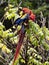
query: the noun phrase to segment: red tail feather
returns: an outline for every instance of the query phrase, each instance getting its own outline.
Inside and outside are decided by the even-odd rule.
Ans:
[[[25,34],[21,31],[23,30],[20,31],[20,36],[18,44],[16,48],[16,51],[14,57],[14,63],[17,58],[22,45]]]

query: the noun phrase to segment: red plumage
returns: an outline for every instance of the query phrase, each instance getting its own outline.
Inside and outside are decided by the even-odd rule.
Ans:
[[[34,21],[35,19],[35,15],[31,10],[27,8],[23,8],[22,10],[24,13],[25,14],[29,14],[29,19]]]
[[[13,65],[14,65],[14,63],[17,58],[22,45],[25,34],[24,33],[21,29],[19,35],[19,40],[18,44],[16,48],[16,52],[15,52]]]

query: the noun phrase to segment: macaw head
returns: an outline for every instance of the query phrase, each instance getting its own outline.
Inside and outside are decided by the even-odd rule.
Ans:
[[[34,21],[35,19],[35,15],[31,10],[27,8],[23,8],[22,10],[25,14],[29,14],[29,19]]]

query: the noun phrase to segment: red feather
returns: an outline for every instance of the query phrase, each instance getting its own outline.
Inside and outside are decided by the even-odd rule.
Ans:
[[[22,45],[23,41],[25,35],[21,29],[20,33],[19,37],[20,36],[18,44],[16,48],[16,52],[15,52],[13,65],[14,65],[14,63],[17,58]]]

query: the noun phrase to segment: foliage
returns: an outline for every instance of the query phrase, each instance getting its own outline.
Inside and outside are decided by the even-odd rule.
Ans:
[[[22,46],[18,57],[14,64],[15,65],[49,65],[49,31],[47,27],[46,29],[46,26],[41,27],[36,23],[30,20],[28,22],[28,28],[25,28],[26,31],[24,41]],[[19,35],[16,33],[21,29],[21,25],[19,25],[16,27],[15,25],[10,28],[11,29],[6,30],[5,25],[4,27],[3,22],[8,19],[9,20],[5,22],[11,22],[12,19],[12,22],[15,22],[16,19],[20,17],[19,15],[18,17],[18,13],[17,10],[18,12],[18,7],[14,7],[17,6],[19,5],[17,4],[21,1],[19,0],[10,0],[10,3],[13,5],[8,4],[8,7],[4,8],[3,9],[3,13],[4,11],[5,13],[3,16],[2,14],[4,13],[1,14],[3,17],[3,20],[0,21],[0,60],[3,62],[0,62],[0,63],[4,63],[1,65],[12,65],[14,57],[15,50],[18,42],[19,40]],[[49,15],[49,11],[48,13],[49,6],[48,2],[45,0],[37,0],[39,1],[35,0],[28,0],[30,1],[26,0],[25,1],[23,0],[22,1],[22,5],[20,6],[25,7],[27,7],[31,9],[32,9],[32,11],[36,14],[37,18],[36,21],[37,19],[37,23],[40,19],[41,21],[41,17],[39,15],[42,10],[43,16],[43,18],[46,17],[48,21],[47,15],[48,17]],[[2,9],[0,10],[2,13]],[[39,16],[40,18],[38,18]],[[14,21],[13,19],[14,17]],[[2,17],[1,18],[2,20]]]
[[[48,43],[45,41],[45,39],[47,35],[45,36],[45,32],[43,32],[43,30],[42,30],[43,28],[41,29],[38,24],[34,23],[34,22],[31,22],[29,21],[29,29],[26,30],[26,34],[28,38],[28,43],[26,43],[26,45],[24,45],[24,48],[22,47],[23,51],[21,50],[20,54],[23,57],[19,58],[19,63],[20,65],[23,64],[26,65],[27,64],[27,65],[33,65],[34,64],[35,65],[36,64],[36,65],[45,65],[45,64],[49,64],[48,58],[46,54],[49,51],[49,43]],[[46,27],[44,27],[46,32],[46,29],[49,31]],[[27,46],[27,47],[25,47],[25,46]],[[47,52],[45,53],[45,51]],[[44,55],[46,55],[46,57]],[[49,35],[48,35],[49,38]],[[48,39],[47,39],[49,41]],[[27,48],[25,49],[25,48]],[[25,52],[25,51],[27,51]],[[23,55],[23,54],[25,54]],[[26,60],[26,59],[28,59]],[[23,60],[21,61],[21,60]],[[49,34],[49,33],[48,34]],[[23,53],[23,54],[22,54]],[[44,56],[44,57],[43,57]],[[45,58],[46,58],[46,59]],[[48,61],[48,62],[47,61]],[[44,63],[43,63],[44,62]]]

